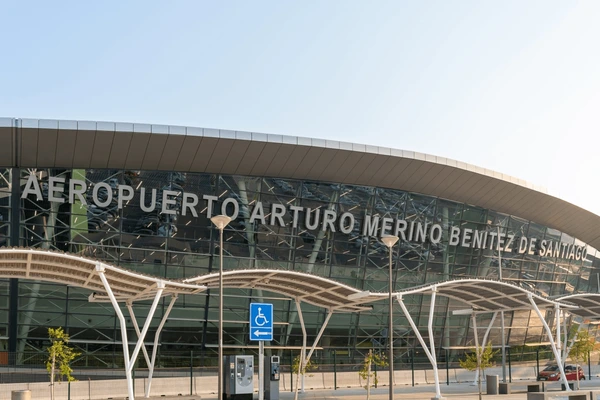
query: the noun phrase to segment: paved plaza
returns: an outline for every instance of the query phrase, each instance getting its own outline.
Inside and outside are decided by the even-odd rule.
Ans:
[[[364,400],[367,396],[366,390],[353,388],[351,389],[325,390],[309,390],[299,394],[298,399],[347,400]],[[466,383],[455,383],[442,386],[442,396],[448,399],[461,400],[475,400],[479,398],[477,386]],[[414,387],[408,386],[400,386],[395,388],[394,399],[430,399],[435,397],[435,385],[418,385]],[[511,385],[512,395],[486,395],[485,390],[485,383],[482,388],[483,392],[482,399],[489,400],[527,400],[527,384],[533,382],[525,381],[518,381]],[[204,394],[195,396],[159,397],[163,400],[217,400],[217,394]],[[371,390],[370,400],[386,400],[390,397],[386,386]],[[545,390],[558,395],[552,399],[561,400],[567,400],[566,391],[562,397],[559,383],[545,383]],[[600,390],[600,380],[581,381],[581,389],[594,390]],[[280,392],[280,400],[294,400],[294,393],[288,392]],[[254,400],[258,399],[258,394],[254,393]]]

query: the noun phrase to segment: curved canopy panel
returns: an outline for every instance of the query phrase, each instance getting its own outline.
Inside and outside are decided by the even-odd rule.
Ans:
[[[104,302],[110,301],[104,285],[100,279],[97,267],[103,267],[104,273],[117,300],[122,301],[131,301],[152,299],[158,287],[164,285],[163,296],[181,294],[191,294],[205,291],[205,287],[200,285],[166,280],[156,277],[149,276],[75,255],[50,251],[21,248],[0,248],[0,277],[7,278],[18,278],[54,282],[86,288],[94,292],[89,300]]]
[[[118,302],[152,299],[158,287],[164,287],[163,295],[192,294],[218,287],[219,273],[214,273],[178,281],[170,281],[105,264],[79,256],[51,251],[22,248],[1,248],[0,253],[0,277],[50,281],[86,288],[94,292],[90,299],[94,301],[109,301],[108,295],[98,273],[102,269]],[[277,293],[315,305],[339,312],[356,312],[370,310],[368,303],[386,299],[390,294],[365,292],[333,280],[297,271],[261,269],[223,271],[223,287],[261,289]],[[395,292],[395,296],[436,293],[465,303],[476,312],[488,312],[531,308],[530,297],[542,308],[553,307],[557,304],[582,317],[595,319],[600,317],[600,294],[582,294],[565,296],[554,300],[534,294],[525,289],[509,283],[482,279],[458,279],[430,284]]]
[[[565,296],[557,297],[556,300],[561,302],[565,301],[579,306],[579,308],[569,310],[569,312],[588,320],[600,320],[600,293],[580,293]]]
[[[264,269],[251,269],[247,270],[233,270],[223,272],[223,286],[233,288],[262,289],[300,300],[313,305],[341,312],[356,312],[369,310],[372,308],[364,304],[369,302],[386,298],[389,294],[370,294],[326,278],[296,271]],[[209,288],[217,288],[219,283],[219,273],[213,273],[188,279],[183,282],[192,282],[204,285]],[[364,292],[367,296],[361,296]]]
[[[473,312],[484,312],[507,311],[523,309],[532,309],[532,305],[530,301],[530,297],[534,300],[538,307],[543,308],[553,307],[557,304],[564,308],[575,308],[578,306],[567,303],[564,303],[537,295],[525,289],[510,283],[491,280],[479,279],[460,279],[440,282],[409,289],[395,293],[399,296],[418,293],[427,294],[435,292],[439,295],[447,297],[463,302],[473,308]]]

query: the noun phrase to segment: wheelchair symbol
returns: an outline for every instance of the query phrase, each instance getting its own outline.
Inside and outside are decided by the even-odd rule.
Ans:
[[[264,325],[269,323],[269,322],[265,316],[261,311],[263,309],[260,307],[258,307],[258,313],[256,317],[255,318],[255,324],[258,326],[264,326]]]

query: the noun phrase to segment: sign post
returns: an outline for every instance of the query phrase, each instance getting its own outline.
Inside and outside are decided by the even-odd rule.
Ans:
[[[258,400],[264,400],[264,341],[273,341],[273,304],[267,303],[250,303],[250,341],[259,341],[259,393]]]

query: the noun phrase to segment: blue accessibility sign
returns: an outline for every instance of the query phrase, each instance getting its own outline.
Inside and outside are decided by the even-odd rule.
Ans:
[[[250,303],[250,340],[259,341],[273,341],[273,304],[267,303]]]

